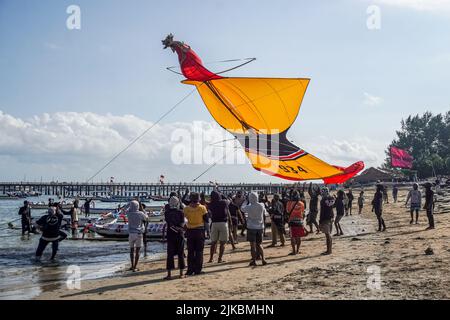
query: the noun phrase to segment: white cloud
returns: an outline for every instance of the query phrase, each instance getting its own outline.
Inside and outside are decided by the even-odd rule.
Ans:
[[[450,13],[450,0],[375,0],[375,3],[394,6],[398,7],[402,7],[412,9],[419,11],[425,11],[437,13]]]
[[[321,159],[333,165],[347,166],[358,161],[364,161],[367,168],[368,167],[373,166],[377,167],[382,163],[384,152],[384,143],[370,139],[366,137],[360,137],[351,139],[335,140],[331,140],[323,135],[315,138],[314,143],[311,143],[307,150]]]
[[[49,180],[53,177],[62,181],[81,181],[89,177],[145,130],[154,124],[132,115],[102,115],[89,112],[68,112],[46,113],[27,119],[18,118],[0,111],[0,180],[20,180],[25,174],[29,179],[39,180],[40,176]],[[216,161],[221,159],[225,152],[235,158],[235,163],[227,158],[224,165],[217,165],[199,180],[201,181],[217,180],[223,182],[237,182],[241,181],[256,182],[283,182],[283,180],[263,175],[254,170],[248,162],[242,162],[246,158],[241,148],[235,146],[233,142],[219,143],[223,140],[230,139],[231,135],[214,123],[206,122],[174,122],[156,125],[140,140],[125,152],[97,177],[95,181],[106,180],[111,176],[115,176],[117,181],[155,181],[160,174],[164,174],[169,182],[191,181]],[[307,151],[332,164],[346,166],[361,159],[368,166],[378,166],[382,160],[384,144],[367,138],[356,137],[340,140],[336,137],[334,141],[322,136],[314,136],[309,139],[303,138],[303,145]],[[180,138],[189,138],[181,144],[191,144],[192,156],[193,160],[203,157],[203,164],[176,164],[173,160],[173,152],[180,143]],[[215,148],[210,146],[217,141]]]
[[[82,113],[72,112],[59,112],[51,114],[45,113],[39,116],[35,116],[27,120],[13,117],[0,111],[0,154],[43,155],[54,155],[93,156],[103,158],[107,158],[119,152],[133,140],[154,124],[132,115],[117,116],[109,114],[103,115],[87,112]],[[172,132],[176,130],[185,130],[188,135],[197,130],[206,134],[199,136],[204,141],[211,139],[211,136],[217,139],[225,137],[222,129],[214,124],[206,122],[189,123],[185,122],[175,122],[166,124],[157,124],[130,149],[126,156],[133,159],[153,159],[160,158],[162,152],[169,152],[177,141],[171,141]]]
[[[380,97],[372,95],[366,92],[364,94],[364,99],[363,103],[368,106],[376,106],[382,103],[383,101],[384,100]]]
[[[0,171],[0,179],[14,171],[14,166],[21,166],[23,171],[42,171],[34,174],[49,176],[49,171],[55,171],[54,175],[70,175],[71,179],[84,179],[92,174],[114,156],[121,151],[133,140],[154,124],[132,115],[117,116],[109,114],[103,115],[87,112],[59,112],[51,114],[45,113],[25,120],[0,112],[0,154],[5,164]],[[128,176],[134,179],[151,174],[156,176],[167,171],[176,171],[181,167],[186,169],[190,164],[178,166],[173,160],[172,151],[177,144],[191,144],[185,149],[194,163],[201,165],[199,170],[221,159],[225,153],[239,153],[243,155],[242,151],[236,151],[231,141],[212,148],[211,143],[228,139],[231,137],[216,123],[200,122],[175,122],[155,125],[152,129],[120,156],[105,172],[105,174]],[[196,169],[190,175],[188,168],[186,176],[195,175]],[[180,177],[181,180],[190,178]],[[177,132],[178,136],[172,134]]]

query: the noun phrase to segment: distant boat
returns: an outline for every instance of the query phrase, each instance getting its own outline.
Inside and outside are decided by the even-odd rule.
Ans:
[[[41,202],[37,203],[32,203],[31,201],[30,206],[31,209],[40,210],[44,210],[49,208],[49,207],[48,203]],[[71,208],[73,204],[71,203],[62,203],[61,205],[63,210],[67,210]]]
[[[129,202],[133,200],[139,199],[139,201],[143,202],[148,200],[146,196],[133,197],[127,196],[120,196],[114,195],[116,196],[106,197],[105,197],[98,199],[102,202]]]
[[[117,211],[117,208],[90,208],[90,210],[89,214],[105,214],[111,212]],[[160,206],[146,206],[146,211],[148,212],[159,211],[163,208]],[[84,208],[82,208],[82,212],[84,215]]]
[[[116,217],[112,216],[103,217],[99,219],[89,227],[89,230],[95,232],[100,235],[104,237],[111,238],[123,238],[128,237],[128,222],[125,214],[120,214]],[[165,231],[166,225],[163,215],[162,214],[151,216],[148,224],[146,236],[153,238],[162,238]]]
[[[20,198],[16,196],[6,195],[0,195],[0,200],[15,200],[20,199]]]
[[[148,196],[149,199],[153,201],[168,201],[169,199],[169,197],[157,195],[152,195]]]

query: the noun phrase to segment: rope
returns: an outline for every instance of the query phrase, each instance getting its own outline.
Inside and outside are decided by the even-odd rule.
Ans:
[[[241,67],[252,62],[256,60],[256,58],[245,58],[243,59],[233,59],[218,61],[206,62],[204,63],[205,65],[221,63],[227,62],[244,61],[246,61],[243,63],[228,69],[218,72],[214,73],[217,75],[222,74]],[[183,75],[181,72],[178,72],[172,69],[179,68],[181,67],[179,66],[172,66],[166,68],[167,70],[172,72],[176,74]]]
[[[205,174],[211,169],[214,167],[228,155],[228,152],[226,152],[222,158],[218,160],[201,173],[201,174],[191,181],[194,182],[199,179],[199,178]],[[237,148],[233,148],[233,154],[234,154]],[[237,138],[233,139],[236,140],[236,139]]]
[[[11,223],[15,222],[19,220],[21,220],[21,218],[16,218],[18,219],[15,219],[9,222],[1,223],[0,225],[9,225]]]

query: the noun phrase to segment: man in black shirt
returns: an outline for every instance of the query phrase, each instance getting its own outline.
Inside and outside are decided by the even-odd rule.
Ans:
[[[347,215],[352,215],[352,205],[354,198],[354,196],[351,189],[350,188],[347,194],[348,203],[347,206]]]
[[[435,228],[433,212],[434,208],[434,191],[430,188],[433,186],[429,182],[424,185],[425,189],[425,203],[424,208],[426,211],[429,224],[429,226],[426,230],[434,229]]]
[[[217,243],[218,242],[220,243],[219,252],[218,263],[223,262],[222,258],[224,253],[225,245],[230,235],[228,226],[228,222],[231,222],[231,219],[229,211],[228,201],[221,199],[220,194],[216,191],[212,191],[211,196],[211,201],[208,206],[208,211],[210,212],[212,224],[211,225],[211,246],[209,263],[213,262],[213,259]]]
[[[28,235],[30,234],[31,230],[31,210],[28,201],[24,201],[24,206],[19,209],[19,213],[18,213],[21,217],[22,235],[23,237],[27,231]]]
[[[41,217],[37,222],[37,224],[40,228],[42,232],[42,235],[39,241],[35,256],[36,256],[36,261],[40,261],[43,253],[48,243],[52,242],[52,251],[51,260],[54,261],[58,248],[59,241],[62,241],[67,235],[60,231],[61,223],[63,219],[63,214],[57,213],[56,208],[50,207],[48,210],[48,214]]]
[[[89,217],[90,215],[90,208],[92,200],[93,199],[86,199],[84,205],[83,203],[85,217]]]
[[[316,228],[316,234],[320,233],[319,226],[317,222],[318,208],[319,199],[320,191],[316,185],[313,189],[313,187],[312,183],[310,183],[308,191],[310,197],[309,208],[309,213],[307,219],[307,223],[310,228],[310,233],[314,232],[313,231],[313,224]]]
[[[326,241],[327,251],[321,254],[324,255],[328,255],[332,253],[332,239],[331,234],[334,215],[333,208],[335,204],[335,198],[329,194],[329,191],[326,187],[322,189],[322,198],[320,202],[320,207],[319,226],[321,230],[326,236]]]

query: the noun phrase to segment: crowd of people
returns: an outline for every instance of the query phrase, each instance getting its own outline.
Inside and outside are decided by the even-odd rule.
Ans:
[[[223,263],[225,248],[228,243],[234,250],[238,244],[238,236],[245,236],[250,245],[249,266],[267,265],[262,244],[266,230],[266,226],[270,223],[272,241],[266,248],[286,245],[286,240],[290,238],[291,250],[289,255],[296,255],[300,253],[302,239],[310,233],[324,234],[326,249],[322,254],[327,255],[332,254],[333,237],[345,235],[341,223],[343,217],[352,215],[355,198],[351,189],[347,191],[340,189],[334,194],[328,188],[311,184],[289,189],[281,193],[272,195],[270,202],[268,195],[264,193],[238,191],[233,193],[226,194],[215,188],[207,198],[206,194],[187,191],[182,194],[172,192],[164,209],[164,213],[166,225],[165,232],[167,243],[166,279],[172,279],[172,272],[175,268],[175,257],[178,261],[179,277],[191,276],[201,274],[204,264],[203,257],[206,238],[210,240],[209,259],[206,263],[214,263],[217,254],[217,263]],[[80,212],[78,201],[75,201],[67,212],[60,204],[50,202],[48,213],[36,222],[42,233],[36,253],[36,261],[40,259],[47,245],[52,243],[52,253],[51,260],[55,258],[58,248],[58,243],[68,236],[60,230],[64,215],[71,216],[71,228],[74,233]],[[137,271],[141,247],[145,242],[145,226],[149,219],[144,206],[136,199],[129,203],[127,211],[130,253],[131,271]],[[410,205],[411,223],[418,223],[420,209],[426,210],[430,230],[435,227],[433,216],[435,198],[431,183],[424,184],[425,192],[425,203],[422,207],[422,194],[417,183],[409,191],[404,206]],[[383,207],[389,203],[387,188],[378,182],[371,204],[378,223],[378,232],[386,231],[386,224],[383,218]],[[29,205],[25,200],[23,207],[18,211],[21,218],[23,235],[31,230],[31,213]],[[362,214],[366,199],[362,189],[356,199],[358,214]],[[392,190],[392,198],[395,203],[398,199],[398,189],[395,185]],[[309,194],[309,202],[306,201],[306,194]],[[333,225],[336,231],[332,237]]]

